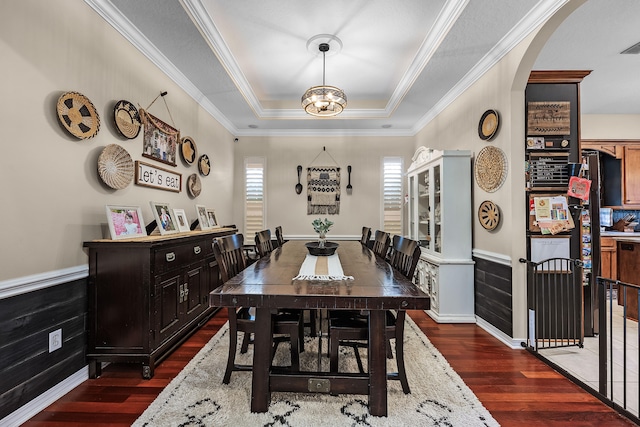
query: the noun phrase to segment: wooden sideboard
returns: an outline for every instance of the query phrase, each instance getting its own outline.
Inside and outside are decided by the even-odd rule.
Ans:
[[[89,375],[92,379],[101,374],[101,362],[120,362],[141,363],[142,375],[145,379],[153,378],[155,365],[179,345],[214,313],[208,302],[209,292],[220,285],[219,270],[213,254],[212,243],[214,238],[235,233],[236,229],[220,228],[208,231],[197,231],[161,236],[152,236],[122,240],[98,240],[83,243],[89,251],[88,311],[88,331],[87,358],[89,362]]]

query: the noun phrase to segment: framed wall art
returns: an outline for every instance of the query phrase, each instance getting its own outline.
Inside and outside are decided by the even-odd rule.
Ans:
[[[208,230],[212,228],[209,224],[209,219],[206,206],[202,205],[195,205],[198,220],[200,227],[201,230]]]
[[[190,225],[189,225],[185,210],[183,209],[175,209],[174,207],[173,211],[176,222],[177,227],[180,232],[189,232],[190,230]]]
[[[182,179],[182,174],[139,161],[135,161],[135,184],[138,185],[161,189],[180,193],[181,189]]]
[[[207,209],[207,216],[210,229],[211,228],[219,228],[221,227],[218,223],[214,209]]]
[[[140,113],[141,122],[144,124],[143,147],[143,151],[142,156],[168,164],[172,166],[176,166],[176,160],[179,142],[179,131],[150,114],[141,108]]]
[[[139,206],[120,206],[106,205],[106,212],[111,238],[112,240],[138,237],[147,235],[141,209]]]
[[[161,235],[171,234],[176,233],[179,231],[176,221],[174,217],[173,211],[167,203],[163,203],[155,202],[151,201],[150,203],[156,222],[157,228]]]

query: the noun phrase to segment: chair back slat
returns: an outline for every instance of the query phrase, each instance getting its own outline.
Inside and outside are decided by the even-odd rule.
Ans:
[[[255,238],[255,242],[257,251],[260,257],[263,257],[272,252],[273,248],[271,240],[271,230],[267,229],[256,233]]]
[[[282,246],[285,242],[283,235],[282,227],[281,226],[277,226],[275,229],[276,238],[279,246]]]
[[[221,278],[223,283],[227,281],[245,269],[247,264],[243,249],[244,239],[243,234],[235,234],[214,239],[213,244],[213,249],[214,255],[220,269]]]
[[[421,253],[419,245],[417,241],[406,238],[398,235],[394,236],[391,250],[390,263],[391,265],[409,279],[412,279]]]
[[[376,230],[372,249],[375,254],[380,257],[386,259],[390,243],[390,238],[389,233],[384,232],[379,230]]]
[[[372,228],[363,226],[362,229],[362,235],[360,243],[366,246],[367,246],[371,236],[371,229]]]

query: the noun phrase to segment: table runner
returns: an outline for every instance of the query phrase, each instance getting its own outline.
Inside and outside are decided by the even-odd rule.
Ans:
[[[326,281],[337,280],[354,280],[353,276],[345,276],[337,253],[330,256],[315,256],[307,254],[305,259],[301,266],[299,273],[293,280],[322,280]]]

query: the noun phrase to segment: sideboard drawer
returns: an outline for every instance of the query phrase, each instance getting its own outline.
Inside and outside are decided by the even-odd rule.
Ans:
[[[161,274],[176,268],[202,260],[207,256],[207,249],[204,241],[198,241],[190,244],[170,247],[156,250],[154,256],[155,274]]]

